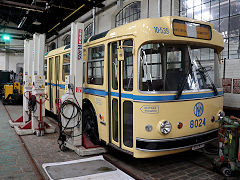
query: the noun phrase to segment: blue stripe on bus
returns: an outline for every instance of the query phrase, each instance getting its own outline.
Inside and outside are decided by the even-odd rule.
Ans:
[[[134,95],[133,100],[142,101],[168,101],[175,100],[176,95],[157,96],[144,96]],[[187,100],[194,99],[207,98],[216,96],[213,94],[215,93],[199,93],[195,94],[184,94],[180,96],[179,100]],[[219,91],[219,95],[222,95],[223,94],[222,91]]]
[[[119,97],[119,93],[115,92],[111,92],[111,96],[118,97]]]
[[[122,93],[121,96],[122,98],[126,98],[131,99],[138,101],[168,101],[175,100],[176,95],[170,95],[152,96],[147,96],[135,95]],[[186,100],[193,99],[206,98],[213,97],[215,96],[213,92],[209,93],[203,93],[189,94],[185,94],[181,95],[180,100]],[[119,93],[115,92],[111,92],[111,95],[115,97],[119,97]],[[217,95],[223,95],[223,91],[222,91],[217,92],[220,93]]]
[[[58,83],[58,87],[61,87],[59,88],[65,89],[65,85],[59,84]]]
[[[49,85],[56,87],[55,86],[61,87],[59,88],[64,89],[65,89],[65,85],[59,84],[50,83],[46,82],[47,87]]]
[[[133,99],[133,96],[135,96],[131,94],[121,93],[121,97],[124,98]],[[111,92],[111,96],[118,97],[119,97],[119,93],[117,92]]]
[[[109,93],[103,90],[99,90],[88,88],[83,88],[83,92],[86,93],[97,95],[103,96],[107,96],[108,94]]]
[[[121,97],[123,98],[132,99],[138,101],[170,101],[175,100],[175,96],[177,95],[166,95],[152,96],[146,95],[148,96],[137,95],[122,93],[121,92]],[[208,98],[213,97],[215,96],[213,92],[206,92],[208,93],[203,93],[187,94],[183,94],[181,95],[179,100],[188,100],[193,99]],[[107,96],[108,94],[109,93],[103,90],[99,90],[90,88],[83,88],[83,92],[85,93],[94,94],[92,95]],[[111,96],[115,97],[119,97],[119,93],[117,92],[111,92]],[[65,85],[59,84],[57,86],[63,89],[65,89]],[[56,86],[56,84],[47,82],[47,86],[48,85]],[[223,95],[223,91],[218,91],[218,95]]]

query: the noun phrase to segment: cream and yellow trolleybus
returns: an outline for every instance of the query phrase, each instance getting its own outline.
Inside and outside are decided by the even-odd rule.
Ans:
[[[144,158],[165,155],[184,151],[199,147],[217,138],[218,134],[218,124],[214,121],[222,114],[223,104],[223,93],[219,76],[219,59],[223,46],[223,39],[220,33],[214,30],[212,25],[206,22],[180,17],[172,17],[143,19],[126,24],[89,38],[84,44],[83,101],[83,132],[95,143],[102,141],[108,145],[130,154],[137,158]],[[46,109],[56,113],[55,98],[61,98],[64,93],[65,77],[70,71],[70,45],[48,52],[45,57],[46,92],[50,96],[46,104]]]

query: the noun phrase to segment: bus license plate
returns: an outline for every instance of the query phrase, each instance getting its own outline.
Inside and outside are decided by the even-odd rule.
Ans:
[[[205,147],[205,144],[201,144],[199,145],[194,146],[193,145],[192,150],[195,150]]]

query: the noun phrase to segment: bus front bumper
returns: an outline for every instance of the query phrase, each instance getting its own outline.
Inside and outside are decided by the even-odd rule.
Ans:
[[[165,139],[159,140],[154,140],[148,139],[136,138],[136,149],[142,151],[159,152],[164,151],[168,151],[181,149],[188,148],[202,144],[206,143],[218,138],[218,130],[216,129],[202,133],[196,134],[190,136],[186,136],[178,138]]]

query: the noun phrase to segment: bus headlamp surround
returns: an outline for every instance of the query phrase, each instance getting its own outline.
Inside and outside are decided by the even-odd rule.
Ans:
[[[171,132],[172,126],[170,122],[166,120],[162,121],[160,123],[160,132],[166,135],[167,134],[169,134]]]
[[[225,112],[224,111],[220,111],[218,114],[218,118],[221,119],[224,117],[225,117]]]

